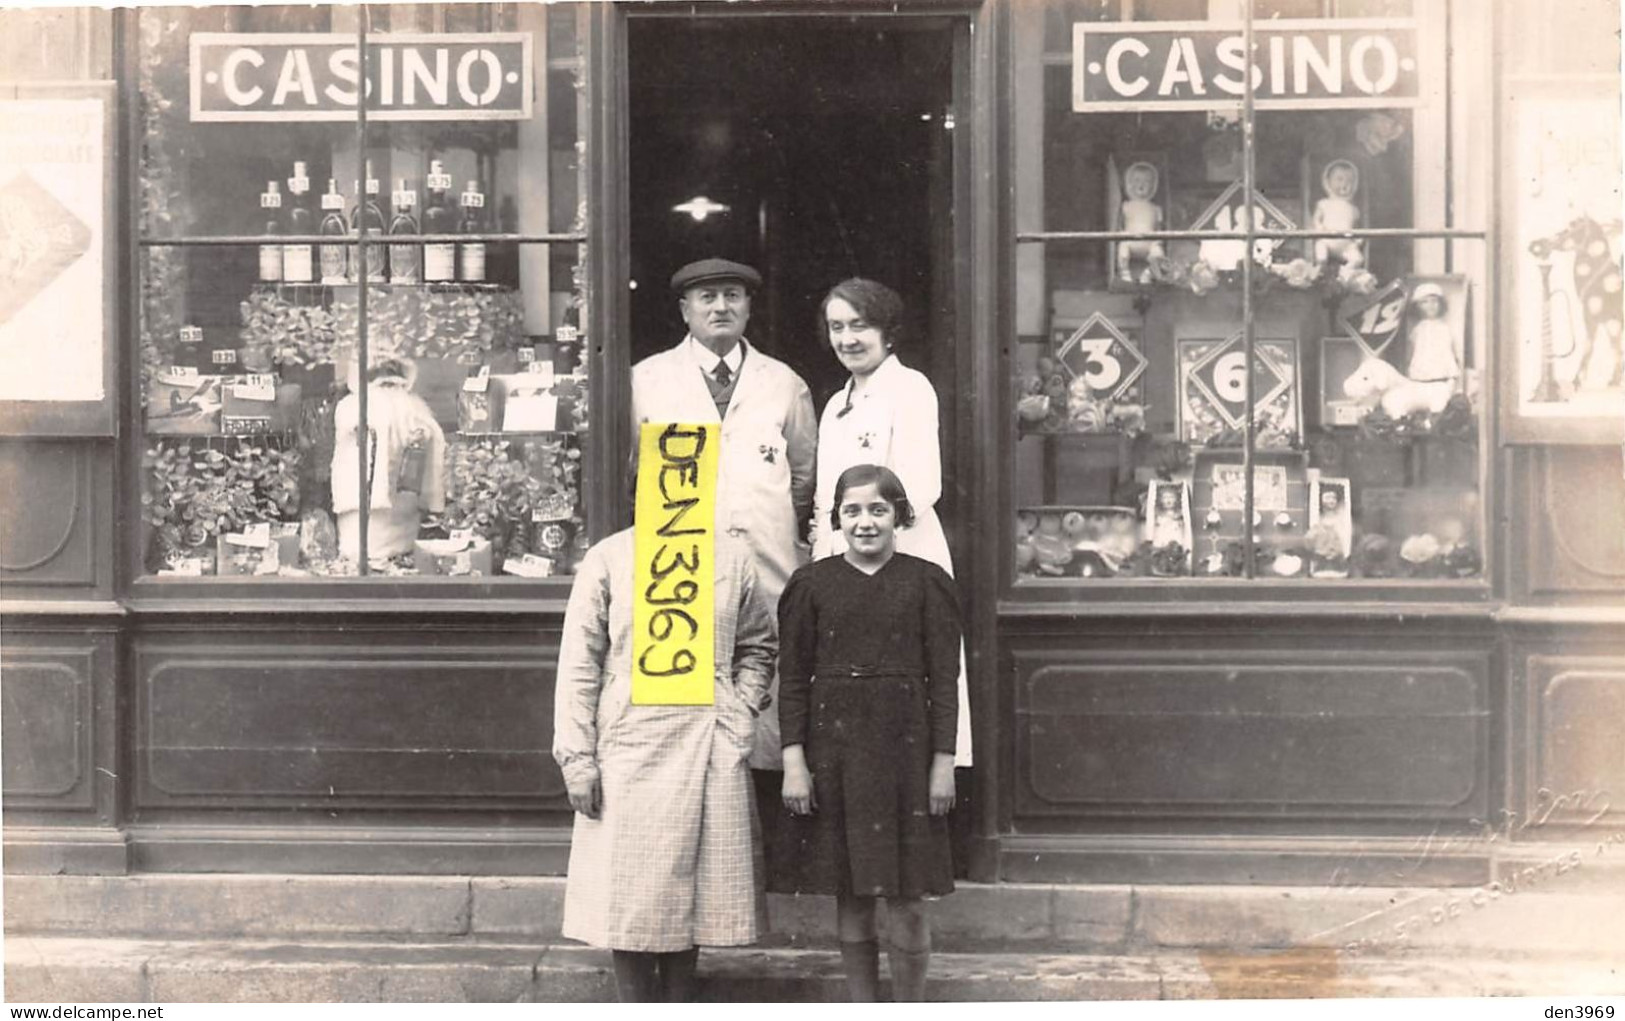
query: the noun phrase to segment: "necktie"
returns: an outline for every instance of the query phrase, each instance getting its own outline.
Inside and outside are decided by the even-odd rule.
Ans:
[[[719,360],[712,376],[719,387],[727,387],[731,381],[732,377],[732,373],[725,361]]]

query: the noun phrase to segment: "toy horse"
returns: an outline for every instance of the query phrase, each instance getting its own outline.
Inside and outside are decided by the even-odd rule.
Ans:
[[[1552,254],[1558,251],[1572,252],[1574,259],[1574,289],[1579,301],[1584,322],[1583,337],[1576,336],[1575,347],[1583,346],[1583,353],[1573,379],[1576,388],[1583,384],[1600,342],[1609,346],[1614,354],[1614,367],[1608,386],[1615,388],[1625,385],[1625,341],[1622,337],[1622,308],[1625,304],[1620,264],[1614,255],[1608,237],[1621,231],[1618,221],[1607,227],[1590,217],[1580,216],[1560,233],[1531,242],[1528,250],[1539,262],[1545,285]],[[1572,354],[1575,349],[1556,355],[1549,350],[1550,307],[1551,293],[1549,286],[1543,286],[1543,377],[1541,391],[1552,390],[1548,385],[1551,361]],[[1554,398],[1537,394],[1536,400]]]
[[[1391,364],[1379,358],[1368,358],[1344,381],[1343,388],[1346,395],[1368,409],[1379,405],[1389,417],[1399,419],[1416,412],[1440,413],[1445,407],[1455,391],[1454,381],[1416,381],[1407,377]]]

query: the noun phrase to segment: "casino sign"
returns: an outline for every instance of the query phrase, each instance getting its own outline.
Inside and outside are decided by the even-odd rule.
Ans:
[[[362,68],[353,34],[293,34],[196,33],[190,36],[190,115],[193,122],[350,121],[355,118]],[[367,117],[380,121],[493,120],[529,120],[532,102],[532,35],[526,33],[400,34],[368,36]]]
[[[1260,110],[1371,107],[1391,108],[1419,105],[1420,89],[1415,24],[1407,19],[1283,19],[1256,22],[1253,60],[1247,59],[1242,25],[1217,25],[1211,22],[1078,22],[1073,24],[1073,112],[1208,110],[1240,105],[1250,72],[1256,107]]]

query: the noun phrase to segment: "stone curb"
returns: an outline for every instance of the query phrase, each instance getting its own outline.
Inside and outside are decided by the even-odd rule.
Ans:
[[[5,991],[8,1002],[594,1002],[614,999],[607,952],[576,946],[457,943],[292,943],[268,941],[169,942],[13,937],[6,942]],[[1356,996],[1619,995],[1625,992],[1625,965],[1614,959],[1472,957],[1347,957],[1325,950],[1212,952],[1141,955],[1039,953],[935,954],[931,997],[943,1001],[1123,1000]],[[845,999],[837,954],[829,950],[745,948],[702,952],[702,998],[714,1001],[816,1002]]]

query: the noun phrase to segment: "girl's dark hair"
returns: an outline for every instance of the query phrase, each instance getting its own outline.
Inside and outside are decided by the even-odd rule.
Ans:
[[[820,307],[820,332],[826,329],[828,304],[835,299],[845,300],[871,326],[879,330],[888,349],[896,349],[904,340],[903,301],[897,293],[885,285],[869,279],[854,277],[838,283],[826,295]]]
[[[914,524],[915,516],[913,507],[899,478],[887,467],[870,464],[861,464],[847,468],[836,481],[833,506],[831,510],[831,526],[836,531],[841,531],[840,509],[846,490],[874,484],[881,497],[894,507],[897,528],[906,528]]]

